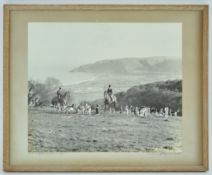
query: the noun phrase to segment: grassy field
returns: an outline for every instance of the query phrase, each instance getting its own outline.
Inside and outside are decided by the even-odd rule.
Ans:
[[[178,152],[182,151],[182,144],[181,131],[182,117],[171,117],[167,120],[151,116],[147,118],[143,118],[135,116],[132,114],[129,115],[117,113],[105,113],[98,115],[62,114],[51,109],[37,108],[29,109],[29,116],[28,147],[30,152],[140,152]]]

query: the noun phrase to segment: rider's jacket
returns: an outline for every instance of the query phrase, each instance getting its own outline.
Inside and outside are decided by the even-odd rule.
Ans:
[[[108,88],[107,92],[108,94],[112,94],[112,88]]]
[[[58,90],[57,93],[58,98],[61,94],[61,90]]]

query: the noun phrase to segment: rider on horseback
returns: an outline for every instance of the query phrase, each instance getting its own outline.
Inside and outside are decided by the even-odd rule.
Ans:
[[[114,111],[115,111],[117,100],[116,96],[114,94],[113,96],[113,91],[111,85],[109,85],[107,90],[104,91],[104,97],[105,111],[108,109],[108,110],[113,112]]]
[[[112,97],[113,91],[111,85],[109,85],[107,91],[107,93],[111,99],[112,101]]]
[[[62,94],[61,93],[62,89],[61,91],[61,87],[59,87],[59,89],[57,91],[57,95],[58,99],[60,99]]]

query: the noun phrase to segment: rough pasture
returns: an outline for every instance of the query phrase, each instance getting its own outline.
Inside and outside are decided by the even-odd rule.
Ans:
[[[28,139],[29,143],[28,147],[30,152],[89,152],[134,152],[138,151],[147,152],[180,152],[182,148],[181,127],[182,121],[182,117],[171,117],[167,120],[151,116],[147,118],[143,118],[135,116],[132,114],[129,115],[117,113],[105,113],[98,115],[61,114],[49,108],[33,108],[29,110],[29,124]]]

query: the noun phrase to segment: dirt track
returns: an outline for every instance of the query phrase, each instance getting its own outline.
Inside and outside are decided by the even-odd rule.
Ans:
[[[116,113],[110,114],[106,113],[98,115],[93,115],[63,114],[47,109],[35,108],[29,110],[29,126],[28,139],[29,143],[28,147],[30,152],[97,152],[128,152],[132,151],[155,152],[180,152],[182,148],[181,127],[182,121],[182,117],[171,117],[167,120],[151,116],[147,118],[136,117],[133,114],[129,115]]]

